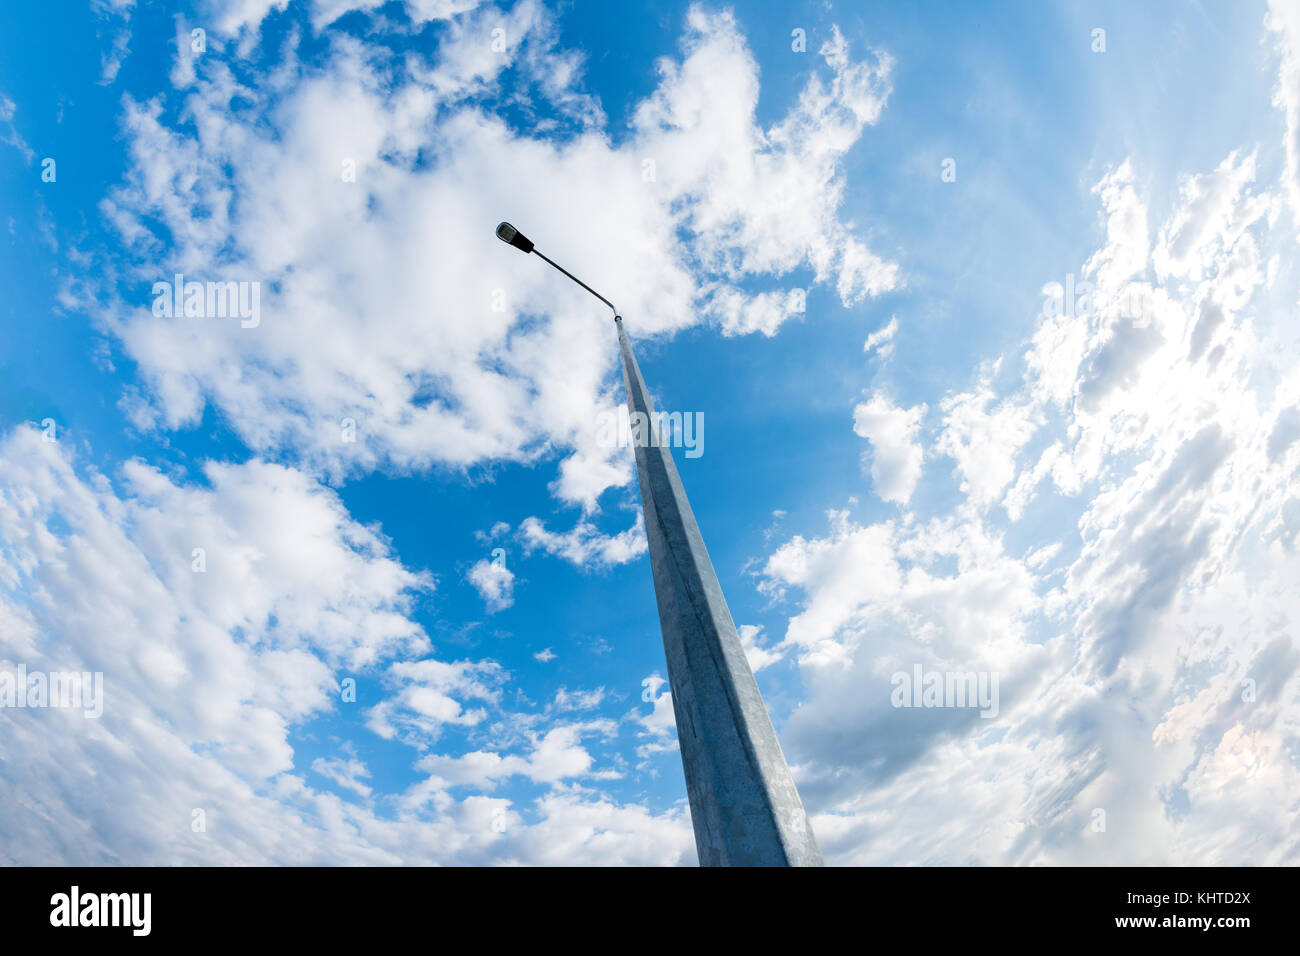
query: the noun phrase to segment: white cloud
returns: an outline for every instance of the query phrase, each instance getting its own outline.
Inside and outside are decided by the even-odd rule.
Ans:
[[[471,568],[466,579],[474,586],[484,600],[489,612],[494,612],[510,607],[513,603],[514,574],[504,563],[488,559],[480,559]]]
[[[1239,156],[1236,152],[1226,157],[1214,172],[1186,177],[1181,188],[1181,206],[1161,229],[1153,258],[1155,267],[1161,278],[1174,277],[1199,281],[1214,265],[1215,259],[1225,248],[1237,242],[1245,229],[1267,210],[1268,197],[1252,195],[1247,188],[1255,181],[1255,160],[1253,155]]]
[[[558,789],[537,801],[537,809],[542,818],[538,824],[510,833],[506,848],[518,861],[551,866],[567,866],[578,860],[592,866],[684,864],[693,866],[697,861],[692,827],[685,806],[679,806],[670,814],[656,816],[642,806],[616,803],[603,797],[590,798],[576,792],[565,792]]]
[[[1284,140],[1286,162],[1284,185],[1291,209],[1294,227],[1300,237],[1300,12],[1295,5],[1284,0],[1270,0],[1266,25],[1277,34],[1276,42],[1281,60],[1273,103],[1284,112],[1286,122]]]
[[[1099,183],[1106,239],[1080,272],[1098,288],[1092,308],[1038,317],[1019,386],[998,388],[1000,361],[980,367],[974,389],[946,398],[938,448],[956,459],[963,498],[947,514],[864,525],[833,512],[828,535],[788,540],[766,562],[763,587],[773,598],[797,601],[785,640],[797,646],[807,696],[781,734],[828,860],[849,863],[1199,864],[1282,863],[1295,857],[1296,807],[1282,795],[1300,789],[1300,777],[1282,742],[1295,736],[1300,655],[1286,623],[1300,614],[1293,582],[1300,571],[1300,449],[1292,423],[1300,386],[1290,316],[1296,289],[1273,286],[1264,260],[1294,241],[1274,226],[1278,197],[1255,191],[1253,158],[1234,152],[1212,173],[1185,177],[1179,203],[1152,235],[1127,162]],[[889,704],[890,674],[916,663],[929,670],[998,673],[1002,699],[998,718],[983,722],[970,708],[896,709]],[[1032,527],[1014,526],[1046,486],[1057,498],[1037,504]],[[1016,561],[1002,543],[1012,535],[1034,543]],[[1008,525],[986,508],[1004,492]],[[1041,429],[1047,442],[1041,452],[1029,446]]]
[[[354,791],[363,798],[368,798],[372,792],[372,788],[363,782],[363,778],[369,777],[370,773],[365,764],[354,757],[334,758],[322,758],[313,761],[311,770],[333,781],[341,787]]]
[[[593,771],[594,759],[580,741],[587,735],[609,739],[617,733],[617,724],[604,718],[578,723],[557,725],[533,740],[531,752],[526,755],[503,755],[489,751],[476,751],[455,756],[431,754],[420,759],[416,768],[430,775],[437,787],[470,786],[482,790],[490,790],[512,776],[521,775],[534,782],[550,784],[573,778],[591,778],[608,779],[618,775],[613,771]]]
[[[897,267],[873,254],[839,218],[843,157],[879,115],[889,91],[889,59],[881,53],[856,61],[837,31],[789,111],[769,128],[757,125],[758,69],[732,16],[691,8],[680,57],[660,61],[658,86],[634,110],[631,134],[612,144],[597,103],[582,91],[580,58],[560,48],[551,15],[539,4],[524,0],[503,13],[487,5],[453,16],[433,57],[410,56],[395,75],[376,54],[385,20],[368,40],[337,36],[327,64],[300,64],[294,33],[254,76],[238,57],[200,57],[176,122],[159,100],[125,100],[123,127],[132,160],[125,180],[101,205],[124,245],[121,273],[134,291],[181,272],[191,279],[261,282],[261,321],[255,329],[224,321],[158,317],[135,291],[123,298],[74,282],[66,292],[101,318],[139,368],[145,386],[126,401],[137,427],[185,428],[214,405],[253,450],[275,450],[333,475],[378,467],[468,466],[562,455],[553,493],[590,511],[603,490],[632,480],[630,457],[596,445],[590,424],[618,393],[615,340],[607,318],[576,289],[498,243],[491,227],[507,215],[562,262],[614,295],[636,336],[675,331],[714,315],[728,332],[774,332],[802,300],[781,278],[802,267],[850,303],[897,285]],[[521,133],[493,111],[493,104],[516,95],[509,82],[554,108],[577,132],[552,140],[544,123]],[[224,4],[214,30],[256,38],[256,25],[277,3]],[[739,291],[741,281],[769,279],[780,288],[752,294]],[[463,5],[433,4],[414,13],[450,17]],[[493,50],[492,30],[505,29],[505,49]],[[355,422],[349,441],[340,423]]]
[[[1131,162],[1127,160],[1102,178],[1092,191],[1101,198],[1107,237],[1105,244],[1085,263],[1082,273],[1085,278],[1094,279],[1102,291],[1119,290],[1125,281],[1142,275],[1147,267],[1151,242],[1149,233],[1146,208],[1136,190]]]
[[[171,843],[182,856],[200,849],[179,836],[193,807],[211,806],[202,797],[220,801],[293,767],[287,734],[292,725],[333,706],[338,669],[366,666],[382,657],[427,648],[423,631],[405,616],[411,593],[431,585],[390,559],[383,539],[349,520],[335,495],[283,467],[254,462],[241,466],[208,466],[208,487],[184,487],[138,462],[123,468],[124,497],[118,498],[103,476],[78,477],[59,444],[43,442],[36,431],[22,428],[0,442],[0,469],[4,475],[0,512],[7,546],[0,561],[6,627],[0,656],[33,669],[103,671],[105,678],[104,716],[88,735],[50,730],[47,713],[5,709],[6,739],[44,742],[25,756],[11,749],[6,757],[23,788],[54,787],[44,802],[71,817],[33,821],[7,796],[14,810],[1,821],[10,854],[41,849],[37,859],[84,858],[63,852],[73,818],[102,820],[96,836],[137,859],[148,859]],[[46,760],[68,768],[100,766],[96,793],[66,784],[65,773]],[[138,812],[129,825],[101,818]],[[16,838],[13,829],[33,826],[30,839]]]
[[[13,100],[3,94],[0,94],[0,127],[0,141],[10,145],[23,154],[25,161],[30,164],[35,158],[35,153],[26,142],[19,132],[14,122],[16,111],[16,106]]]
[[[660,865],[694,861],[689,821],[680,807],[664,813],[561,787],[564,779],[608,777],[578,742],[584,735],[605,739],[617,726],[604,719],[537,729],[521,765],[520,773],[556,786],[534,803],[527,823],[507,800],[471,793],[457,800],[426,780],[397,795],[379,793],[361,754],[364,738],[343,743],[344,754],[313,759],[310,769],[324,781],[362,798],[364,805],[308,786],[290,735],[312,717],[349,705],[339,691],[343,678],[379,672],[390,693],[368,711],[373,729],[426,750],[447,724],[473,728],[480,712],[496,704],[505,675],[494,661],[446,662],[429,657],[427,638],[409,616],[410,601],[433,583],[396,563],[378,532],[350,521],[335,494],[293,470],[260,462],[207,466],[204,484],[186,484],[134,461],[115,479],[72,465],[65,440],[48,444],[34,428],[18,428],[0,443],[0,667],[103,672],[103,714],[94,721],[68,709],[0,708],[0,848],[4,864],[247,864],[554,863],[562,847],[569,863]],[[377,815],[369,804],[397,796],[397,811]],[[193,829],[198,809],[206,827]]]
[[[108,33],[108,48],[101,53],[101,85],[111,84],[116,78],[122,64],[128,55],[131,37],[130,20],[135,5],[133,0],[93,0],[91,7],[99,24],[105,25],[103,31],[96,29],[97,38],[103,40],[104,33]]]
[[[763,628],[755,625],[740,625],[737,630],[751,671],[755,673],[783,658],[785,654],[778,648],[772,648],[759,643]]]
[[[917,439],[922,420],[927,409],[924,404],[909,408],[898,407],[884,394],[874,394],[868,402],[857,405],[854,410],[854,432],[871,443],[871,473],[873,488],[882,499],[904,504],[909,500],[922,471],[923,451]]]
[[[650,769],[648,759],[657,754],[674,751],[678,748],[676,736],[675,713],[673,709],[671,692],[667,688],[667,681],[657,671],[642,680],[642,699],[652,705],[649,713],[632,712],[641,729],[637,735],[647,742],[637,746],[637,755],[643,762],[637,769]]]
[[[214,17],[213,23],[216,30],[228,34],[236,34],[242,31],[253,32],[261,25],[262,21],[274,11],[284,11],[287,7],[290,0],[211,0],[208,10]]]
[[[894,348],[893,341],[899,328],[898,317],[894,315],[886,326],[870,334],[864,342],[863,351],[870,354],[874,349],[882,360],[889,357],[892,353]]]
[[[448,662],[426,659],[418,661],[400,661],[390,665],[386,677],[396,691],[371,709],[368,718],[369,728],[384,738],[398,737],[415,746],[421,747],[436,740],[447,725],[474,726],[486,718],[484,707],[466,708],[465,700],[496,702],[499,698],[499,687],[506,675],[495,661],[464,661]]]
[[[1062,547],[1062,543],[1058,541],[1043,546],[1034,550],[1024,558],[1027,566],[1036,571],[1048,564],[1058,555]]]
[[[795,289],[747,295],[738,288],[720,285],[712,294],[709,301],[709,313],[720,319],[725,334],[735,335],[759,332],[768,337],[773,336],[787,319],[803,313],[805,301],[804,289]]]
[[[604,535],[590,522],[581,519],[569,532],[551,532],[535,517],[526,518],[518,529],[528,553],[539,549],[549,554],[561,557],[580,567],[597,569],[630,562],[647,552],[647,546],[643,519],[639,511],[632,527],[615,535]]]
[[[1015,476],[1015,460],[1020,448],[1031,438],[1038,425],[1038,416],[1032,408],[1005,401],[997,402],[989,380],[984,378],[975,390],[944,398],[942,405],[945,427],[937,444],[937,450],[955,459],[962,479],[961,486],[973,502],[982,507],[992,503]],[[996,407],[991,410],[987,406],[996,402]]]
[[[586,691],[580,690],[570,691],[565,687],[561,687],[556,693],[552,706],[554,710],[561,712],[596,709],[606,697],[606,688],[600,687]]]

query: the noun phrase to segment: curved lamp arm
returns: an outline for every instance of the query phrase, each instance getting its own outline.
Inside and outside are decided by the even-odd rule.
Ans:
[[[499,239],[527,254],[534,253],[550,265],[594,296],[611,309],[616,321],[621,322],[621,317],[614,304],[555,262],[535,248],[535,244],[509,223],[503,221],[496,228],[496,234]]]

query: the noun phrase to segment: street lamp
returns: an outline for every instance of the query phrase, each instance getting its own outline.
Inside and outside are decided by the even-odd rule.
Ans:
[[[821,866],[822,858],[703,541],[669,448],[655,437],[666,432],[652,426],[637,432],[635,457],[672,700],[700,865]],[[616,306],[535,248],[535,244],[506,221],[495,230],[498,238],[526,253],[535,254],[604,303],[615,316],[630,413],[650,424],[658,420]]]

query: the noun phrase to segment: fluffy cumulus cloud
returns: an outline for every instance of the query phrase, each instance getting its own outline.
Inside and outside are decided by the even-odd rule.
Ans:
[[[301,32],[246,50],[230,37],[252,34],[278,4],[226,4],[210,42],[224,54],[194,57],[180,36],[174,91],[145,100],[126,97],[122,124],[132,158],[129,173],[101,204],[125,251],[104,265],[118,278],[113,287],[74,282],[67,294],[92,309],[144,379],[125,406],[140,429],[187,427],[214,406],[253,450],[275,452],[338,476],[373,467],[424,468],[560,457],[556,497],[591,509],[603,490],[630,482],[631,458],[595,442],[597,416],[617,404],[616,349],[609,317],[590,299],[534,259],[524,259],[493,238],[493,226],[507,216],[561,263],[580,263],[583,276],[614,295],[633,335],[650,336],[713,320],[729,333],[771,333],[803,311],[809,282],[831,286],[846,305],[897,286],[899,271],[840,220],[843,156],[880,117],[890,90],[888,56],[851,47],[837,30],[824,45],[793,105],[771,126],[758,124],[758,66],[730,13],[690,10],[677,56],[659,61],[657,86],[632,110],[630,127],[616,137],[598,101],[583,91],[581,57],[558,47],[551,13],[534,0],[511,6],[408,3],[416,20],[451,18],[427,51],[396,56],[378,20],[366,38],[329,30],[329,53],[303,61]],[[157,313],[154,283],[185,281],[257,283],[259,318],[254,322]],[[365,3],[317,3],[318,27]],[[522,101],[528,116],[512,124],[498,107]]]
[[[647,547],[643,517],[638,514],[633,526],[615,535],[603,535],[590,521],[580,521],[569,532],[555,532],[548,530],[542,522],[532,516],[521,522],[519,533],[527,552],[538,551],[561,557],[580,567],[603,568],[632,561],[646,553]]]
[[[510,607],[513,603],[514,575],[503,560],[494,559],[481,559],[473,565],[467,575],[467,579],[476,588],[490,613]]]
[[[855,430],[898,449],[918,440],[953,462],[960,497],[948,511],[867,524],[835,511],[824,536],[790,538],[766,560],[763,588],[796,606],[783,643],[797,653],[808,696],[784,731],[825,852],[838,862],[1231,864],[1296,863],[1300,654],[1296,641],[1300,532],[1300,370],[1294,337],[1296,275],[1279,267],[1295,243],[1282,210],[1295,183],[1260,184],[1253,155],[1235,151],[1213,169],[1185,176],[1173,209],[1155,223],[1130,162],[1112,168],[1094,190],[1103,213],[1104,242],[1079,269],[1076,308],[1062,308],[1062,283],[1049,283],[1028,349],[980,366],[969,389],[942,398],[942,420],[915,439],[887,401],[860,406]],[[925,701],[896,690],[919,672],[997,678],[995,708],[907,706]]]
[[[18,428],[0,442],[0,675],[102,674],[98,707],[1,706],[0,845],[5,863],[252,863],[555,862],[561,845],[573,861],[671,863],[691,859],[690,827],[680,810],[658,815],[574,785],[614,772],[582,747],[583,736],[616,734],[612,720],[568,723],[542,715],[501,716],[501,688],[509,677],[494,660],[441,660],[412,616],[413,602],[435,582],[400,565],[379,533],[352,522],[335,494],[299,471],[263,462],[208,466],[204,484],[180,484],[154,468],[132,461],[116,477],[77,467],[62,443],[33,428]],[[293,733],[309,721],[357,706],[346,685],[359,677],[377,682],[382,697],[365,715],[370,731],[423,752],[436,745],[446,728],[474,728],[490,714],[529,723],[519,757],[502,741],[501,768],[469,774],[473,754],[431,771],[402,793],[378,793],[363,755],[364,735],[330,756],[300,756]],[[515,800],[476,792],[447,793],[453,784],[494,781],[516,773],[549,786],[523,819]],[[599,692],[568,692],[554,713],[596,707]]]
[[[738,632],[750,669],[755,673],[781,660],[784,656],[782,648],[769,646],[768,642],[764,640],[761,626],[753,625],[739,625]]]
[[[924,404],[911,408],[899,408],[885,395],[877,394],[854,408],[853,426],[855,433],[868,440],[871,446],[870,471],[874,490],[882,499],[906,504],[921,475],[923,455],[917,436],[926,408]]]
[[[479,789],[492,790],[501,780],[520,774],[535,782],[550,783],[592,775],[593,756],[580,743],[584,735],[596,734],[607,738],[616,733],[617,724],[609,720],[596,720],[588,722],[556,726],[533,739],[530,754],[503,756],[494,752],[477,751],[456,756],[430,755],[419,761],[418,768],[431,774],[431,779],[451,785],[470,785]],[[606,771],[604,776],[617,775],[617,771]]]

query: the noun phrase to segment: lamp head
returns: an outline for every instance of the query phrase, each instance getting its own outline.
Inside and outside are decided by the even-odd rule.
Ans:
[[[511,224],[503,221],[496,227],[496,234],[499,239],[519,249],[525,253],[530,253],[534,248],[534,243],[521,233]]]

